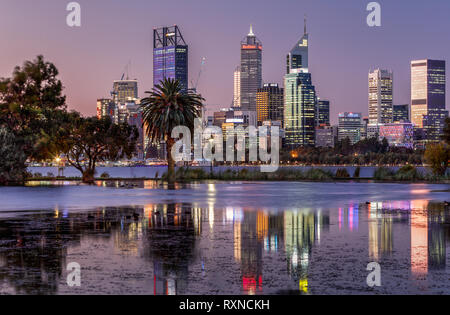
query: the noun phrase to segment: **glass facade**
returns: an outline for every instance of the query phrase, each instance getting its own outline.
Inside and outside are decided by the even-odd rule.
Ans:
[[[316,112],[317,112],[316,117],[316,126],[325,125],[329,126],[330,124],[330,102],[327,100],[322,100],[318,99],[317,101],[317,105]]]
[[[256,37],[251,29],[248,35],[241,43],[241,63],[240,70],[241,68],[240,83],[241,87],[240,96],[241,100],[240,105],[243,110],[252,111],[256,111],[256,94],[258,89],[262,87],[262,44]]]
[[[381,125],[379,129],[379,138],[381,139],[386,138],[388,141],[390,146],[399,147],[403,147],[411,149],[414,147],[414,129],[412,123],[395,123],[389,124]]]
[[[154,30],[153,70],[153,81],[154,85],[158,84],[165,79],[174,79],[179,80],[183,92],[187,93],[188,87],[188,46],[186,45],[178,27],[174,26]]]
[[[349,138],[351,144],[355,144],[361,140],[362,121],[362,117],[361,113],[352,113],[346,112],[344,113],[340,113],[339,116],[338,139],[340,141],[345,140],[343,139]]]
[[[292,49],[287,56],[287,74],[291,73],[291,70],[303,68],[307,69],[309,65],[308,58],[308,50],[309,46],[308,35],[306,32],[303,36],[296,44]]]
[[[410,122],[409,113],[409,105],[407,104],[403,105],[394,105],[393,108],[393,122]]]
[[[259,124],[265,121],[278,121],[283,122],[284,108],[284,89],[280,88],[278,84],[270,83],[272,84],[265,84],[262,88],[258,89],[257,96],[257,119]]]
[[[446,65],[444,61],[424,59],[426,60],[417,60],[411,62],[411,122],[414,124],[415,128],[424,129],[425,135],[425,141],[439,141],[442,132],[443,122],[448,115],[448,111],[445,110],[446,104],[445,98],[446,78],[445,69]]]
[[[393,123],[393,73],[387,70],[377,69],[369,73],[369,124],[376,124]]]
[[[285,75],[285,96],[284,119],[284,123],[286,138],[286,145],[292,148],[300,146],[315,146],[315,114],[316,92],[311,80],[311,74],[306,72],[298,71],[291,71],[292,73]]]

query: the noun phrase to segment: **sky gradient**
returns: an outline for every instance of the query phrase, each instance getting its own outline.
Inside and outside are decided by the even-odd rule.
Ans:
[[[251,23],[257,36],[263,43],[263,81],[283,84],[286,55],[303,33],[303,17],[307,14],[310,39],[310,72],[319,97],[331,100],[331,121],[336,124],[338,112],[347,111],[361,112],[366,116],[368,109],[367,75],[369,70],[378,67],[392,70],[394,74],[394,104],[410,103],[410,61],[416,59],[442,59],[450,62],[449,20],[450,0],[416,0],[378,1],[382,8],[382,27],[369,28],[366,23],[368,0],[337,1],[333,0],[226,0],[174,0],[170,1],[138,0],[79,0],[82,10],[82,25],[79,29],[66,26],[66,6],[70,0],[0,0],[0,24],[2,45],[0,51],[0,77],[9,77],[14,67],[41,54],[58,67],[68,100],[69,108],[78,110],[87,115],[95,115],[97,98],[108,97],[114,80],[119,80],[126,65],[131,59],[130,79],[139,79],[139,95],[152,88],[152,31],[154,27],[177,24],[190,47],[189,80],[196,80],[202,56],[207,58],[206,66],[199,84],[199,90],[206,99],[209,111],[231,106],[233,94],[233,71],[240,61],[239,42],[248,32]],[[450,102],[447,83],[447,109]]]

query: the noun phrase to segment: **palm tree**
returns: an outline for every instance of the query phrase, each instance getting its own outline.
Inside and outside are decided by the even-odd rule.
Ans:
[[[175,162],[171,153],[175,140],[170,136],[174,127],[181,126],[185,126],[193,130],[195,119],[200,116],[204,100],[199,94],[186,93],[182,92],[182,87],[179,81],[174,79],[164,79],[150,91],[145,92],[150,95],[141,101],[141,106],[143,109],[143,123],[146,130],[147,134],[152,142],[165,141],[166,143],[168,166],[168,177],[169,183],[175,183]]]

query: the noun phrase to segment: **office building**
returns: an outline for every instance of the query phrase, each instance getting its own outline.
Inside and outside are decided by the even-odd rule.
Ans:
[[[381,125],[379,131],[379,136],[380,140],[386,138],[390,146],[397,147],[402,147],[410,149],[414,148],[414,129],[412,123],[404,122],[399,123],[394,123]]]
[[[241,66],[240,83],[241,87],[240,92],[240,107],[246,111],[256,111],[256,95],[257,91],[262,85],[262,44],[253,32],[252,26],[250,28],[250,32],[241,43]]]
[[[233,107],[236,108],[240,108],[241,106],[241,68],[239,67],[237,67],[234,72],[234,88]]]
[[[155,86],[165,79],[175,79],[179,81],[182,87],[183,92],[187,93],[188,89],[188,46],[185,41],[178,26],[173,26],[154,29],[153,40],[153,82]]]
[[[410,122],[409,113],[409,105],[407,104],[403,105],[393,105],[393,121],[394,123],[399,122]]]
[[[369,124],[375,125],[376,124],[393,123],[393,73],[387,70],[377,69],[369,73]]]
[[[278,121],[282,122],[284,113],[284,89],[279,87],[279,85],[275,83],[270,83],[268,84],[264,84],[263,88],[258,89],[257,96],[257,120],[260,125],[265,121]]]
[[[291,148],[302,146],[315,146],[315,125],[316,121],[315,117],[316,95],[315,87],[312,85],[311,74],[305,69],[293,69],[290,74],[285,75],[285,95],[284,118],[284,124],[286,136],[286,145]]]
[[[97,118],[100,119],[107,117],[111,118],[112,121],[115,121],[116,111],[116,106],[113,100],[111,99],[98,99],[97,102]]]
[[[334,141],[335,139],[333,129],[331,126],[327,125],[316,126],[315,141],[315,146],[318,147],[330,147],[330,148],[334,147]]]
[[[417,129],[422,129],[423,127],[425,136],[423,141],[427,142],[431,141],[434,142],[439,141],[443,130],[443,119],[448,116],[448,112],[445,110],[446,106],[446,99],[445,95],[446,83],[446,66],[445,61],[424,59],[425,60],[416,60],[411,62],[411,121]]]
[[[291,73],[291,70],[299,69],[303,68],[304,69],[308,69],[309,65],[308,57],[309,41],[308,43],[309,36],[307,32],[306,25],[306,20],[305,18],[304,30],[304,34],[301,38],[290,51],[287,56],[287,74]]]
[[[330,124],[330,101],[326,100],[322,100],[318,98],[316,104],[316,126],[325,125],[329,126]]]
[[[341,141],[347,138],[349,139],[351,144],[355,144],[361,140],[362,120],[362,115],[359,113],[355,113],[345,112],[339,114],[339,122],[338,137],[338,141]]]
[[[114,81],[112,94],[113,100],[116,104],[124,104],[127,102],[134,100],[138,98],[138,84],[137,80],[116,80],[118,81]]]

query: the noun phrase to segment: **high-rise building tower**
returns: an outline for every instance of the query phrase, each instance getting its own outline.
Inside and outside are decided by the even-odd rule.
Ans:
[[[351,144],[355,144],[361,140],[362,122],[361,117],[362,117],[361,113],[353,113],[346,112],[342,113],[339,113],[338,141],[341,141],[347,138],[349,139]]]
[[[446,83],[445,61],[433,60],[426,59],[424,60],[411,61],[411,121],[415,126],[415,128],[424,129],[426,141],[439,141],[444,125],[445,118],[448,117],[448,111],[446,111],[446,97],[445,93]]]
[[[241,69],[242,68],[238,67],[235,69],[234,76],[234,88],[233,107],[236,108],[240,108],[241,106]]]
[[[318,98],[316,104],[316,126],[325,125],[330,126],[330,101],[326,100],[322,100]]]
[[[187,92],[188,88],[188,47],[182,35],[178,26],[173,26],[154,29],[153,48],[153,81],[154,85],[158,84],[166,78],[175,79],[179,80],[182,86],[183,92]]]
[[[279,85],[275,83],[271,83],[265,84],[262,88],[258,89],[257,96],[257,119],[259,124],[261,124],[265,121],[278,121],[283,122],[284,110],[284,89],[279,87]]]
[[[309,49],[308,35],[306,27],[306,19],[305,17],[304,31],[304,35],[296,44],[287,55],[287,75],[294,69],[298,69],[303,68],[307,69],[309,67],[308,58],[308,47]]]
[[[112,97],[113,95],[113,101],[117,104],[124,104],[132,100],[134,100],[138,98],[138,81],[136,80],[116,80],[118,81],[114,81],[113,86]]]
[[[249,34],[244,39],[241,43],[241,73],[240,77],[241,87],[240,92],[241,102],[240,102],[242,110],[247,111],[256,111],[256,95],[257,91],[262,85],[262,43],[257,38],[253,32],[253,29],[251,25]]]
[[[315,88],[312,84],[311,79],[311,74],[304,69],[291,70],[291,73],[285,76],[285,90],[284,113],[284,124],[286,139],[286,145],[291,148],[302,146],[315,146],[315,115],[316,95]]]
[[[409,104],[405,104],[403,105],[393,105],[393,121],[394,123],[399,122],[408,122],[410,121],[409,114]]]
[[[389,123],[393,123],[393,73],[387,70],[377,69],[369,73],[369,124],[373,125]]]

